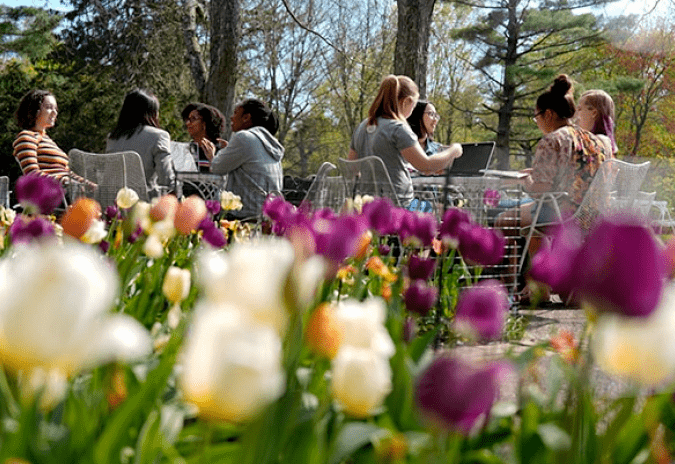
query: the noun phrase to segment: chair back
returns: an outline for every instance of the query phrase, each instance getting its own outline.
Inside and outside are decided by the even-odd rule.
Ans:
[[[9,180],[9,176],[0,176],[0,204],[6,208],[10,208],[10,199]]]
[[[300,207],[312,211],[325,208],[329,208],[338,213],[342,208],[345,202],[346,196],[346,190],[344,180],[342,176],[330,176],[330,174],[337,169],[335,165],[329,162],[324,162],[320,167],[304,198],[300,204]]]
[[[618,159],[611,159],[603,162],[598,169],[589,186],[580,205],[574,213],[573,218],[583,230],[588,231],[598,217],[608,213],[611,209],[611,200],[612,192],[615,191],[616,182],[619,171]]]
[[[100,203],[103,208],[115,204],[116,197],[119,190],[124,187],[134,190],[139,196],[139,200],[148,201],[148,194],[143,164],[139,154],[133,151],[104,154],[90,153],[74,148],[69,151],[71,170],[87,180],[97,184],[92,196]]]
[[[650,166],[650,162],[646,162],[638,164],[631,163],[616,159],[613,162],[617,171],[616,178],[611,195],[611,210],[628,210],[640,212],[645,201],[648,200],[645,193],[640,194],[640,189],[645,179]]]
[[[393,186],[391,179],[382,159],[376,156],[368,156],[356,160],[338,159],[338,164],[340,172],[344,179],[347,196],[352,199],[358,195],[370,195],[374,197],[385,197],[391,199],[397,206],[401,205],[397,194]]]

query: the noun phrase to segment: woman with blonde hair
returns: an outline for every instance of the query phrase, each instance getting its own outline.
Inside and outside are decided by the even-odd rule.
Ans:
[[[353,160],[369,156],[376,156],[382,159],[392,181],[393,185],[401,204],[407,206],[413,198],[412,180],[406,165],[406,161],[416,169],[425,173],[435,172],[450,166],[454,159],[462,155],[461,145],[456,143],[444,150],[432,155],[427,155],[421,147],[417,136],[412,130],[406,120],[410,116],[418,101],[419,93],[417,85],[407,76],[386,75],[382,81],[379,91],[369,110],[369,117],[358,126],[352,137],[348,158]]]
[[[615,140],[614,131],[614,126],[615,110],[614,103],[610,95],[605,91],[598,89],[593,89],[585,92],[581,95],[577,109],[577,122],[578,126],[591,132],[599,136],[602,141],[610,147],[612,156],[616,155],[618,148]]]

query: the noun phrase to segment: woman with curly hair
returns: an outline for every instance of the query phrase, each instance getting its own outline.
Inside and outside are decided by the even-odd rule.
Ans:
[[[222,133],[225,127],[225,117],[218,109],[210,105],[202,103],[191,102],[182,110],[181,115],[187,130],[192,139],[189,145],[189,149],[197,164],[200,172],[210,172],[210,160],[218,149],[225,146],[227,142],[221,138]]]

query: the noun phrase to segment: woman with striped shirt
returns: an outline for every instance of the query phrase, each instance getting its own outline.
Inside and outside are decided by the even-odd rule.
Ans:
[[[63,185],[68,184],[71,178],[84,184],[85,180],[70,171],[68,155],[46,134],[46,130],[54,126],[58,112],[57,104],[54,96],[51,92],[44,90],[32,90],[22,97],[15,115],[18,126],[22,129],[13,143],[14,150],[13,154],[19,163],[24,175],[32,173],[54,177]]]

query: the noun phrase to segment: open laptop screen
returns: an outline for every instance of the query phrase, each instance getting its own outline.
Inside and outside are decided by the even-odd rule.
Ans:
[[[495,146],[495,142],[478,142],[474,143],[462,143],[463,155],[459,158],[455,159],[449,171],[450,176],[457,177],[464,177],[483,176],[485,170],[489,167],[493,154]]]

